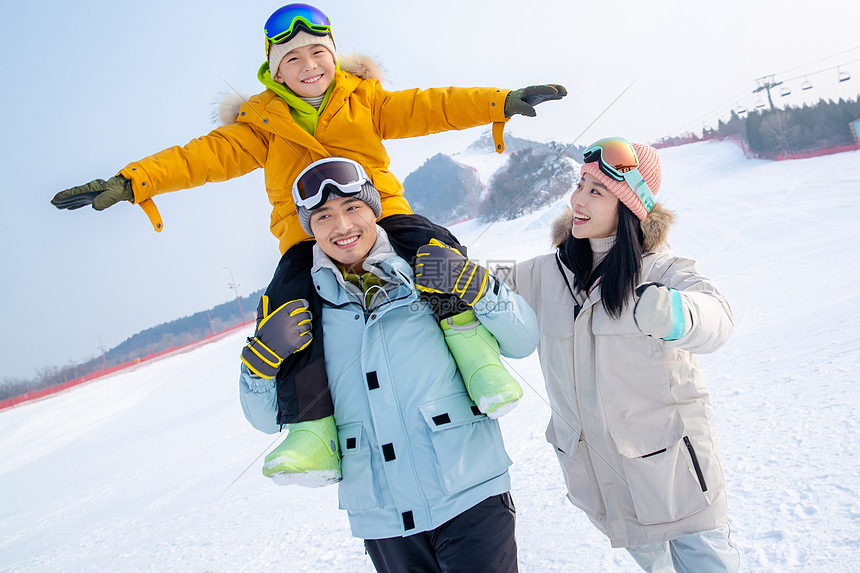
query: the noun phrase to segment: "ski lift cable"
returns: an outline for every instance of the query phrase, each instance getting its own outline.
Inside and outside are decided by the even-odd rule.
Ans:
[[[669,133],[676,134],[683,133],[689,130],[692,126],[697,125],[703,121],[713,120],[714,118],[722,116],[727,105],[730,105],[732,101],[737,101],[741,96],[746,95],[751,90],[747,89],[735,96],[729,99],[719,106],[686,124],[681,128]],[[839,68],[841,66],[846,66],[860,61],[860,58],[854,60],[812,72],[808,72],[790,79],[782,80],[783,83],[792,81]],[[777,74],[770,74],[766,77],[779,75],[817,63],[855,50],[860,49],[860,45],[855,47],[826,57],[804,65],[795,67]],[[758,87],[757,85],[752,88]]]
[[[732,101],[737,101],[742,96],[748,94],[751,88],[748,87],[711,110],[686,124],[681,128],[672,132],[673,134],[683,133],[689,130],[693,125],[697,125],[702,121],[712,120],[715,117],[721,116],[724,112],[727,105],[730,105]]]
[[[860,46],[857,46],[838,53],[825,57],[803,65],[788,69],[773,75],[780,75],[788,73],[801,68],[813,65],[818,63],[844,54],[850,52],[860,49]]]
[[[789,79],[783,80],[784,83],[794,81],[799,79],[833,70],[858,62],[860,62],[860,58],[853,60],[826,68],[812,72],[806,73]]]

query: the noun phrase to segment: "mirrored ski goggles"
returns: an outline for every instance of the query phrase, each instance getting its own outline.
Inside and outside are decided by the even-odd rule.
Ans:
[[[272,44],[278,44],[286,42],[293,38],[300,30],[304,30],[312,34],[322,36],[331,32],[331,24],[326,15],[315,7],[305,4],[287,4],[273,13],[266,22],[264,29],[266,40],[266,51],[267,59]]]
[[[588,147],[583,154],[585,163],[597,162],[600,169],[604,174],[617,181],[625,181],[630,188],[639,198],[649,213],[654,206],[656,199],[638,169],[639,163],[638,157],[632,144],[624,138],[618,137],[600,139]]]
[[[365,183],[372,182],[360,164],[352,160],[344,158],[325,158],[311,164],[300,173],[293,186],[293,196],[296,206],[312,210],[326,202],[328,198],[327,186],[332,185],[338,189],[340,194],[347,196],[358,194]]]

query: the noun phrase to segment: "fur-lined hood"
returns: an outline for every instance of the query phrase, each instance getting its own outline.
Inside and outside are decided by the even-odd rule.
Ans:
[[[643,252],[650,252],[654,251],[663,244],[667,242],[669,230],[674,221],[674,214],[657,203],[645,219],[640,223],[644,234]],[[562,215],[553,222],[551,234],[553,246],[558,248],[570,236],[573,224],[573,209],[567,208]]]
[[[353,53],[346,53],[338,55],[338,61],[340,70],[362,79],[374,79],[381,82],[385,81],[384,71],[380,63],[371,57],[363,54]],[[241,106],[249,98],[244,94],[233,92],[224,94],[216,103],[216,108],[212,116],[213,122],[220,125],[228,125],[235,122]]]

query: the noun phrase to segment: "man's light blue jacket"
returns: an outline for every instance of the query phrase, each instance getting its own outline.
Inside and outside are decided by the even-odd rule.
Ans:
[[[482,415],[470,399],[439,324],[413,284],[413,271],[409,263],[395,254],[383,229],[377,227],[379,236],[363,267],[389,283],[375,294],[366,308],[362,290],[344,280],[342,273],[316,245],[312,275],[317,291],[324,301],[323,322],[326,365],[334,405],[342,463],[343,480],[339,485],[339,505],[348,512],[352,533],[358,538],[375,539],[410,535],[434,529],[487,498],[510,490],[508,468],[512,462],[506,454],[498,422]],[[503,355],[519,359],[535,351],[538,335],[535,314],[522,298],[493,277],[487,294],[472,307],[480,321],[497,338]],[[256,428],[269,433],[278,432],[275,390],[272,381],[254,378],[244,368],[240,381],[240,394],[246,417]]]

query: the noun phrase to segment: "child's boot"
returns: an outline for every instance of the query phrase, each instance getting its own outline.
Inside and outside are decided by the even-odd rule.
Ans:
[[[321,419],[291,424],[286,439],[266,456],[262,474],[271,478],[279,485],[288,485],[293,484],[308,487],[320,487],[342,481],[338,448],[337,432],[333,415]]]
[[[514,408],[523,394],[521,386],[501,363],[498,343],[492,334],[476,319],[472,309],[441,321],[446,343],[455,359],[469,395],[481,411],[491,418],[498,418]]]

